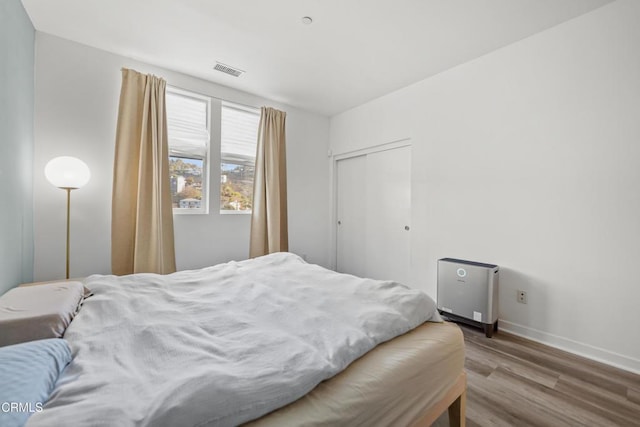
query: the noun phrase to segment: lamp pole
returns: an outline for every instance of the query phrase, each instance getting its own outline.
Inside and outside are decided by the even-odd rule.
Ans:
[[[69,279],[70,275],[70,195],[73,188],[69,187],[62,187],[67,193],[67,212],[66,235],[66,279]]]

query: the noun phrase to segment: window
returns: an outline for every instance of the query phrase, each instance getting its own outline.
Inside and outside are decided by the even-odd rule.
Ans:
[[[171,190],[174,213],[207,213],[207,162],[210,137],[209,122],[210,100],[206,97],[173,88],[167,88],[166,97],[167,126],[169,150],[169,163],[171,182]]]
[[[220,209],[221,213],[250,213],[252,208],[253,184],[258,129],[260,118],[260,110],[226,102],[222,102],[221,121]]]
[[[208,213],[208,185],[217,181],[216,177],[209,175],[208,163],[210,158],[209,147],[212,145],[220,148],[220,213],[250,213],[252,209],[253,185],[258,128],[260,119],[260,110],[216,99],[167,86],[166,99],[167,121],[171,190],[174,213]],[[220,129],[220,133],[211,134],[212,121],[214,129]],[[219,115],[211,114],[213,102],[213,111],[220,111]],[[217,155],[212,156],[217,162]]]

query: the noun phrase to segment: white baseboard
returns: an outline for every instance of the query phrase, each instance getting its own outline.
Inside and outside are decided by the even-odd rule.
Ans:
[[[507,321],[503,320],[499,320],[499,326],[500,330],[565,351],[637,374],[640,374],[640,360],[636,359],[600,348],[559,336]]]

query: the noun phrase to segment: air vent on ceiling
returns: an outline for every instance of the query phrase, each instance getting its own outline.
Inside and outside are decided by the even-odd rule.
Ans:
[[[238,77],[244,73],[244,71],[219,62],[217,62],[213,69],[233,76]]]

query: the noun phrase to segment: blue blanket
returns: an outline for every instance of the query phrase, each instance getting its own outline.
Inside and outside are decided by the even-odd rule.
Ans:
[[[32,413],[41,412],[60,374],[71,360],[71,354],[68,344],[62,339],[45,339],[10,346],[0,347],[0,427],[12,427],[23,426]]]

